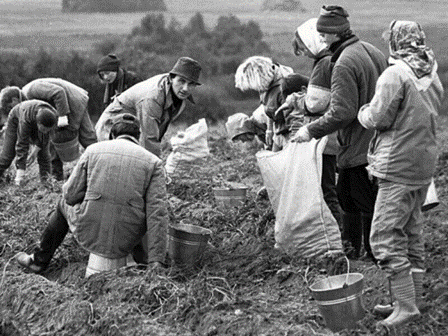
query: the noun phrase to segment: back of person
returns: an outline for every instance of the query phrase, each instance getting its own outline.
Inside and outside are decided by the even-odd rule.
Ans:
[[[400,60],[385,70],[381,78],[381,83],[387,83],[388,94],[398,94],[402,99],[392,127],[376,132],[369,151],[369,159],[370,167],[375,171],[377,176],[399,183],[418,184],[426,184],[433,175],[438,154],[436,136],[436,118],[443,99],[443,87],[434,69],[432,74],[421,79],[417,78],[411,68],[404,62]]]
[[[86,249],[109,258],[117,258],[126,256],[138,240],[146,231],[147,206],[157,205],[158,195],[163,201],[163,185],[157,190],[158,185],[151,185],[152,190],[148,190],[151,180],[156,175],[156,170],[163,171],[161,160],[134,142],[120,138],[115,140],[105,141],[89,146],[81,159],[86,161],[79,163],[84,166],[85,174],[90,177],[84,199],[76,213],[76,227],[74,231],[81,245]],[[64,190],[64,196],[69,205],[76,200],[76,195],[71,195],[71,190]],[[77,174],[72,174],[66,183],[72,183],[71,179]],[[151,192],[151,200],[147,196],[147,192]]]
[[[386,58],[377,48],[366,42],[357,41],[344,48],[342,52],[337,59],[333,68],[331,85],[332,93],[332,104],[335,102],[333,109],[343,111],[352,110],[358,112],[359,108],[370,101],[374,95],[377,80],[387,66]],[[339,143],[340,147],[338,159],[338,167],[347,168],[361,165],[367,163],[367,159],[366,154],[368,150],[369,142],[373,135],[373,131],[367,130],[361,126],[355,115],[349,126],[339,129],[338,134]],[[353,80],[347,80],[346,75],[349,74]],[[335,56],[331,58],[334,60]]]

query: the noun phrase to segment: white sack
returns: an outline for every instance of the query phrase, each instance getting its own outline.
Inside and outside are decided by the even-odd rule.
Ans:
[[[201,118],[197,123],[190,126],[183,132],[179,132],[174,136],[170,140],[172,151],[169,155],[166,162],[165,168],[168,174],[172,174],[176,172],[181,172],[192,168],[192,164],[199,164],[201,159],[206,158],[210,153],[207,140],[207,134],[208,130],[206,122],[204,118]]]
[[[303,257],[309,258],[329,253],[342,252],[342,244],[338,225],[331,212],[324,200],[321,186],[322,164],[322,153],[327,141],[327,137],[320,140],[313,139],[309,142],[299,143],[290,143],[280,152],[261,151],[256,155],[263,179],[276,216],[275,229],[276,247],[283,249],[288,253],[297,253]]]

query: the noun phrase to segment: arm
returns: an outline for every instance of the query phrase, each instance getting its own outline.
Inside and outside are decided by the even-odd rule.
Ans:
[[[55,84],[42,81],[38,81],[29,89],[29,98],[33,99],[37,99],[45,101],[53,105],[56,109],[59,117],[66,116],[70,113],[70,109],[66,92],[63,88]]]
[[[321,117],[313,122],[307,125],[308,130],[312,138],[320,138],[345,127],[357,118],[358,108],[358,90],[356,76],[353,69],[351,69],[343,65],[339,65],[334,68],[331,83],[331,98],[329,110]]]
[[[30,121],[25,118],[19,118],[18,121],[17,137],[16,150],[16,168],[18,169],[25,170],[28,156],[29,148],[31,141],[31,133],[34,132]]]
[[[83,202],[87,188],[87,179],[88,157],[88,148],[83,154],[77,163],[71,174],[69,178],[64,184],[62,188],[63,196],[66,201],[68,205],[73,205]]]
[[[149,185],[146,191],[145,199],[146,203],[146,219],[148,243],[148,262],[159,262],[164,263],[167,245],[167,232],[169,220],[167,208],[167,198],[164,169],[161,161],[157,159],[153,173],[150,179]]]
[[[140,122],[141,126],[141,142],[145,149],[160,157],[161,151],[161,143],[159,139],[159,127],[160,119],[163,113],[163,107],[155,99],[151,98],[146,98],[139,102],[137,106],[137,116]]]
[[[358,119],[362,126],[367,129],[385,130],[391,127],[396,117],[401,103],[404,97],[404,90],[400,76],[389,68],[381,75],[377,82],[375,94],[371,102],[361,107],[358,115]]]

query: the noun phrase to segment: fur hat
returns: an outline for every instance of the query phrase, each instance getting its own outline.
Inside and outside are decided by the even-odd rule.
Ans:
[[[37,123],[42,125],[46,127],[52,127],[56,125],[57,121],[57,116],[55,112],[49,108],[45,107],[43,107],[39,109],[37,113],[36,118]]]
[[[336,34],[340,34],[350,29],[350,24],[348,20],[349,15],[347,11],[343,8],[339,6],[335,5],[331,5],[327,6],[324,5],[321,9],[319,17],[316,24],[317,31],[321,33]]]
[[[100,59],[97,66],[97,72],[104,71],[114,71],[118,72],[120,65],[120,60],[117,56],[113,54],[110,54]]]
[[[195,60],[191,58],[187,57],[180,57],[170,72],[170,74],[175,75],[179,75],[197,84],[198,85],[202,85],[199,81],[199,77],[202,69],[199,63]]]

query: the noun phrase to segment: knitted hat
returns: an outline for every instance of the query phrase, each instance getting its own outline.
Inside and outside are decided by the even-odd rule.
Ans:
[[[316,27],[318,32],[322,33],[335,34],[340,34],[351,28],[348,19],[349,15],[347,11],[343,8],[339,6],[335,5],[330,5],[328,6],[324,6],[321,8],[320,15],[317,21]]]
[[[97,66],[97,72],[104,71],[114,71],[118,72],[120,64],[120,60],[117,56],[113,54],[110,54],[100,59]]]
[[[50,109],[45,107],[39,109],[37,113],[36,118],[37,123],[49,128],[55,126],[57,122],[57,114]]]
[[[199,63],[195,60],[188,57],[180,57],[170,72],[170,74],[177,75],[184,77],[189,80],[192,81],[198,85],[202,85],[199,81],[199,77],[201,72],[201,67]]]

